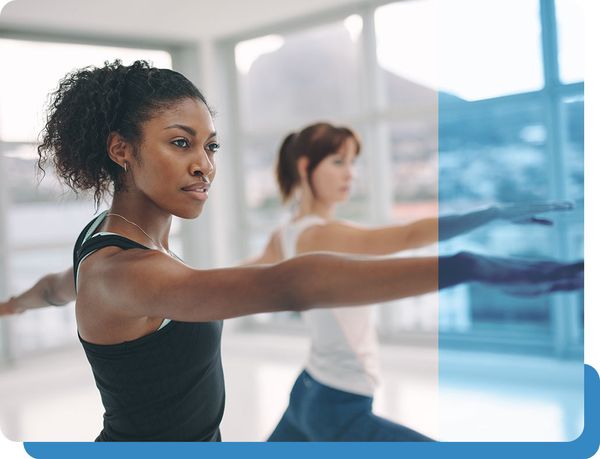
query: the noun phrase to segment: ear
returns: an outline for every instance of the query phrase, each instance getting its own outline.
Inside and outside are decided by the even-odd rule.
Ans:
[[[132,145],[117,132],[111,132],[108,137],[107,144],[107,152],[110,158],[118,165],[124,169],[126,164],[132,164],[133,158],[133,150]]]
[[[309,158],[305,156],[301,156],[297,161],[297,169],[298,175],[302,181],[307,179],[308,171],[307,173],[309,162]]]

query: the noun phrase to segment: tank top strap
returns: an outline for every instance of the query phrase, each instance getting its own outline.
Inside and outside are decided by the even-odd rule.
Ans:
[[[87,225],[80,234],[76,242],[73,253],[73,266],[75,286],[77,291],[78,270],[81,263],[85,258],[100,249],[111,246],[115,246],[125,250],[134,248],[149,249],[145,246],[118,234],[108,233],[102,233],[93,235],[94,231],[98,228],[105,218],[108,210],[100,214]]]
[[[102,222],[106,216],[109,211],[104,211],[86,225],[79,235],[76,241],[73,252],[73,268],[77,263],[77,253],[83,243],[97,228]]]
[[[295,221],[291,221],[284,225],[281,232],[281,239],[283,255],[286,259],[294,257],[296,254],[296,247],[298,239],[305,230],[312,226],[325,224],[326,220],[316,215],[307,215]]]

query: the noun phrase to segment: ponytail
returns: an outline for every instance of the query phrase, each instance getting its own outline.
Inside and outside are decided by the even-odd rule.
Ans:
[[[276,169],[276,174],[281,196],[284,203],[289,200],[296,185],[299,180],[296,163],[296,156],[293,149],[295,141],[297,138],[297,133],[291,133],[285,138],[280,147]]]

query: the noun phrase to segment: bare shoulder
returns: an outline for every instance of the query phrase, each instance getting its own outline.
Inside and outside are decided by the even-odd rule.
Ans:
[[[320,251],[353,252],[360,239],[368,229],[355,223],[342,220],[336,220],[322,224],[310,226],[299,235],[297,243],[297,249],[298,253],[302,253]]]
[[[99,308],[108,312],[126,316],[137,316],[136,300],[146,297],[142,292],[148,290],[151,286],[160,284],[166,279],[191,269],[184,264],[156,250],[134,249],[123,250],[117,247],[105,247],[92,254],[80,263],[78,276],[78,299],[89,301],[77,301],[83,305],[90,302],[100,304]]]
[[[179,276],[190,268],[166,255],[154,250],[134,249],[125,250],[115,247],[105,247],[92,254],[81,263],[78,278],[78,288],[76,306],[77,324],[81,337],[87,341],[98,344],[113,344],[133,340],[156,330],[165,317],[152,309],[152,299],[160,295],[160,292],[169,292],[168,283],[173,284],[173,275]],[[162,297],[157,301],[164,302]]]

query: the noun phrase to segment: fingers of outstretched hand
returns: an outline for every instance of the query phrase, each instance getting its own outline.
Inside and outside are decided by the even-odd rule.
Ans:
[[[546,283],[544,284],[530,284],[510,285],[500,289],[505,293],[513,296],[524,297],[533,297],[549,293],[551,290],[551,283]]]
[[[504,288],[504,291],[513,295],[522,296],[535,296],[555,292],[566,292],[580,290],[584,287],[584,264],[582,261],[577,263],[567,264],[561,264],[551,263],[557,265],[553,267],[551,265],[541,266],[539,275],[534,276],[535,281],[528,283],[515,284]]]
[[[554,292],[570,292],[583,289],[583,275],[565,278],[550,282],[531,284],[523,284],[507,286],[501,289],[506,293],[514,296],[527,297],[532,297],[546,294]]]
[[[552,220],[537,217],[533,216],[535,217],[519,218],[512,221],[516,224],[537,224],[547,226],[551,226],[554,224]]]
[[[500,285],[519,284],[538,284],[548,282],[554,282],[579,276],[583,277],[583,272],[584,266],[583,261],[575,263],[568,264],[552,261],[533,261],[518,259],[484,256],[486,257],[477,256],[473,258],[476,272],[480,281],[492,284]]]
[[[514,220],[516,220],[542,213],[558,211],[565,211],[572,210],[575,206],[570,202],[563,201],[561,202],[552,202],[528,204],[517,204],[504,206],[500,207],[500,215],[504,218]]]

